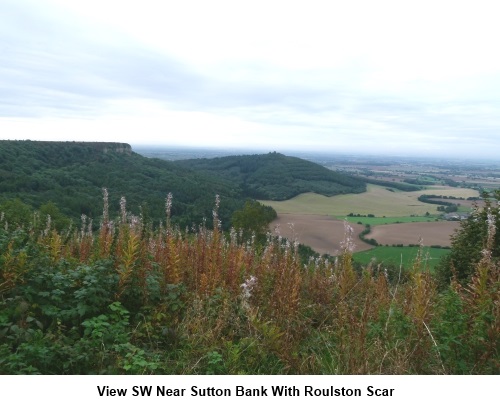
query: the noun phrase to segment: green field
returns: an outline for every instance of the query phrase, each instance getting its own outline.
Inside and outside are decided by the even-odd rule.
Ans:
[[[348,222],[355,223],[361,222],[364,225],[372,225],[370,226],[401,223],[426,222],[434,222],[439,219],[435,216],[428,216],[430,217],[423,216],[413,217],[409,216],[401,217],[352,217],[340,216],[336,219],[342,220],[346,219]]]
[[[375,258],[379,262],[388,264],[399,265],[402,261],[404,268],[409,269],[413,264],[418,252],[419,247],[395,247],[379,246],[367,251],[358,252],[353,254],[353,258],[357,262],[365,265],[371,262]],[[437,248],[423,247],[424,261],[430,270],[433,270],[443,256],[450,252],[450,250]]]

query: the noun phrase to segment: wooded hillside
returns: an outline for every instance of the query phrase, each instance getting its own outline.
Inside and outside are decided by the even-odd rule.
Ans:
[[[24,203],[35,209],[50,202],[56,205],[64,215],[77,220],[82,214],[98,219],[102,211],[102,188],[108,188],[111,215],[118,215],[120,196],[126,196],[129,209],[137,216],[142,212],[146,221],[158,222],[165,217],[165,197],[171,192],[175,201],[172,210],[172,220],[183,227],[201,223],[204,218],[210,218],[215,195],[220,195],[220,217],[225,227],[230,227],[232,214],[243,207],[246,200],[257,198],[278,200],[287,199],[304,192],[314,192],[328,196],[344,193],[353,193],[365,191],[365,183],[346,175],[334,172],[312,162],[276,153],[261,155],[235,156],[211,159],[198,159],[172,162],[158,159],[150,159],[133,152],[128,144],[116,143],[51,142],[27,141],[0,141],[0,203],[18,198]]]
[[[233,211],[242,207],[244,202],[238,190],[226,181],[202,174],[169,162],[157,159],[149,159],[133,152],[128,144],[109,143],[39,142],[29,141],[0,141],[0,203],[16,198],[36,209],[51,200],[69,218],[80,218],[81,214],[97,219],[102,215],[102,187],[109,190],[110,215],[118,215],[120,196],[126,196],[129,208],[134,214],[139,215],[141,205],[145,218],[157,221],[165,218],[165,199],[168,193],[172,193],[175,203],[172,212],[173,219],[182,226],[201,223],[204,217],[210,218],[216,193],[221,196],[220,215],[227,225]]]
[[[257,155],[231,156],[211,159],[194,159],[177,162],[184,167],[194,168],[237,183],[246,197],[269,200],[285,200],[306,192],[312,192],[328,196],[349,193],[358,193],[366,191],[366,186],[365,182],[348,175],[330,170],[318,164],[299,158],[287,156],[274,152],[269,154]]]

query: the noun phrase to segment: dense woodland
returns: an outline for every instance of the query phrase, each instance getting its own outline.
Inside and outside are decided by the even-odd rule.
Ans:
[[[275,152],[261,155],[232,156],[209,159],[201,159],[178,161],[181,166],[188,168],[194,168],[207,172],[236,183],[246,197],[267,200],[286,200],[306,192],[312,192],[328,196],[349,193],[358,193],[366,191],[366,182],[345,174],[333,171],[315,163],[294,157],[287,156]]]
[[[0,141],[0,204],[17,199],[34,209],[48,209],[43,205],[52,203],[66,216],[78,222],[82,214],[98,219],[102,211],[102,189],[107,188],[110,198],[110,211],[112,215],[118,214],[120,197],[126,196],[131,212],[143,215],[145,221],[157,224],[164,219],[165,199],[168,193],[172,193],[177,203],[172,209],[172,221],[182,227],[201,223],[204,218],[210,218],[215,194],[221,195],[220,217],[224,227],[229,230],[233,213],[242,208],[248,199],[259,198],[272,200],[289,198],[302,192],[311,191],[326,195],[365,191],[365,184],[346,175],[333,172],[317,164],[275,153],[260,155],[170,162],[158,159],[148,159],[131,151],[128,144],[18,141]]]
[[[265,226],[247,219],[258,213],[265,224],[274,213],[251,200],[243,201],[231,218],[238,229],[225,225],[221,214],[225,196],[201,196],[201,192],[212,193],[211,186],[225,186],[225,179],[209,180],[191,193],[210,200],[208,219],[186,229],[173,219],[187,203],[171,195],[161,200],[162,224],[154,227],[145,215],[138,215],[129,209],[130,199],[125,195],[113,211],[113,199],[118,196],[100,188],[104,185],[99,178],[114,170],[145,187],[156,172],[163,181],[178,173],[187,182],[211,177],[164,162],[138,157],[127,148],[87,151],[95,160],[79,159],[76,145],[73,159],[52,167],[64,157],[52,156],[48,144],[44,159],[40,153],[27,157],[37,147],[35,143],[17,143],[17,151],[1,154],[3,199],[0,205],[0,373],[7,374],[497,374],[500,369],[500,234],[499,191],[468,218],[454,237],[450,254],[436,274],[430,273],[421,254],[417,255],[410,269],[388,269],[375,265],[359,268],[352,263],[352,230],[346,222],[342,254],[336,258],[314,258],[304,261],[295,242],[264,235]],[[68,187],[77,194],[77,184],[99,195],[100,208],[89,207],[93,222],[87,216],[72,224],[73,213],[52,196],[64,195],[63,173],[77,174],[90,170],[94,176],[71,177]],[[50,200],[45,200],[29,187],[29,179],[36,175]],[[55,177],[53,195],[43,181]],[[146,188],[134,204],[142,204],[150,192]],[[20,167],[4,164],[15,158]],[[22,191],[7,188],[16,182]],[[125,177],[116,184],[126,184],[129,179]],[[228,186],[229,199],[235,189]],[[4,174],[15,173],[4,181]]]
[[[398,182],[379,180],[371,178],[359,176],[355,178],[359,180],[359,181],[363,181],[367,183],[388,187],[394,189],[398,189],[398,190],[411,192],[412,191],[418,191],[422,189],[422,187],[404,182]]]
[[[129,145],[124,144],[14,141],[0,141],[0,203],[17,198],[36,210],[51,201],[66,216],[78,222],[82,214],[97,220],[102,214],[102,188],[107,188],[110,196],[110,211],[113,216],[118,213],[120,196],[127,196],[129,209],[137,215],[142,213],[146,221],[158,221],[164,218],[166,195],[170,193],[174,194],[177,204],[173,209],[172,218],[183,226],[191,226],[193,222],[198,223],[211,215],[213,197],[216,193],[223,197],[220,215],[228,225],[233,211],[242,207],[244,202],[240,193],[232,184],[202,173],[189,170],[169,162],[156,159],[148,159],[131,151]]]

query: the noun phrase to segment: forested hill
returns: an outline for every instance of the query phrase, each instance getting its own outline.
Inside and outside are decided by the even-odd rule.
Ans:
[[[337,194],[361,192],[365,190],[364,182],[349,176],[329,170],[315,163],[277,153],[261,155],[233,156],[213,159],[198,159],[172,162],[164,160],[147,158],[132,151],[130,145],[122,143],[85,142],[0,141],[0,208],[17,199],[28,206],[24,211],[40,210],[44,215],[48,213],[54,218],[58,216],[58,212],[45,206],[52,202],[64,216],[78,220],[82,214],[94,219],[96,226],[101,218],[103,206],[102,189],[107,188],[109,193],[110,215],[118,215],[120,198],[125,195],[127,202],[127,210],[139,216],[141,206],[146,219],[157,223],[165,218],[165,199],[168,193],[173,193],[172,220],[183,227],[201,223],[204,218],[211,220],[216,194],[220,195],[221,202],[219,216],[225,229],[230,226],[232,214],[243,207],[247,198],[279,200],[287,199],[304,192],[314,192],[329,196]],[[20,211],[22,206],[14,207],[10,211]]]
[[[226,181],[194,171],[170,162],[157,159],[149,159],[133,152],[129,144],[115,143],[43,142],[35,141],[0,141],[0,204],[18,198],[31,208],[38,209],[49,201],[55,204],[62,213],[71,218],[79,218],[82,213],[93,218],[98,223],[103,211],[102,188],[107,188],[109,192],[110,213],[118,215],[120,197],[125,195],[127,202],[127,209],[137,215],[141,205],[146,216],[155,221],[165,220],[165,198],[170,191],[173,195],[172,216],[182,226],[201,223],[204,218],[211,219],[216,194],[221,195],[220,217],[225,225],[229,226],[230,218],[233,211],[244,206],[240,191]]]
[[[178,161],[176,163],[184,167],[198,170],[215,175],[236,183],[246,197],[271,200],[285,200],[306,192],[313,192],[327,196],[348,193],[358,193],[366,191],[366,183],[348,175],[333,171],[315,163],[295,157],[286,156],[275,152],[266,154],[256,155],[232,156],[208,159],[194,159]]]

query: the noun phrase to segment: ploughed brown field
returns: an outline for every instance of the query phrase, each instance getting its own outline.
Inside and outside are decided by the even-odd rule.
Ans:
[[[286,214],[279,214],[277,219],[270,224],[270,228],[276,236],[278,234],[290,240],[298,240],[299,243],[309,246],[317,252],[321,254],[327,253],[332,255],[336,255],[340,253],[341,249],[340,243],[344,240],[345,234],[344,221],[343,221],[324,215]],[[364,225],[353,224],[349,224],[353,229],[354,252],[366,250],[374,247],[360,240],[358,236],[364,229]],[[275,230],[279,224],[279,232]]]
[[[406,245],[411,244],[417,244],[420,236],[423,240],[423,245],[428,246],[434,245],[451,246],[451,236],[460,225],[460,221],[441,221],[439,222],[432,222],[410,223],[397,224],[379,225],[372,228],[372,232],[366,237],[375,239],[380,244],[402,244]]]
[[[327,253],[336,256],[341,250],[340,243],[344,240],[345,234],[344,221],[321,215],[289,214],[279,214],[277,219],[270,224],[270,228],[275,235],[279,234],[291,240],[298,240],[298,242],[309,246],[320,254]],[[451,236],[460,225],[459,221],[441,221],[437,222],[407,223],[372,226],[372,231],[366,238],[374,238],[378,243],[383,245],[402,244],[406,245],[418,243],[421,236],[425,246],[435,245],[450,246],[451,242]],[[360,240],[358,236],[364,229],[363,225],[350,223],[353,230],[354,252],[369,250],[372,246]]]

